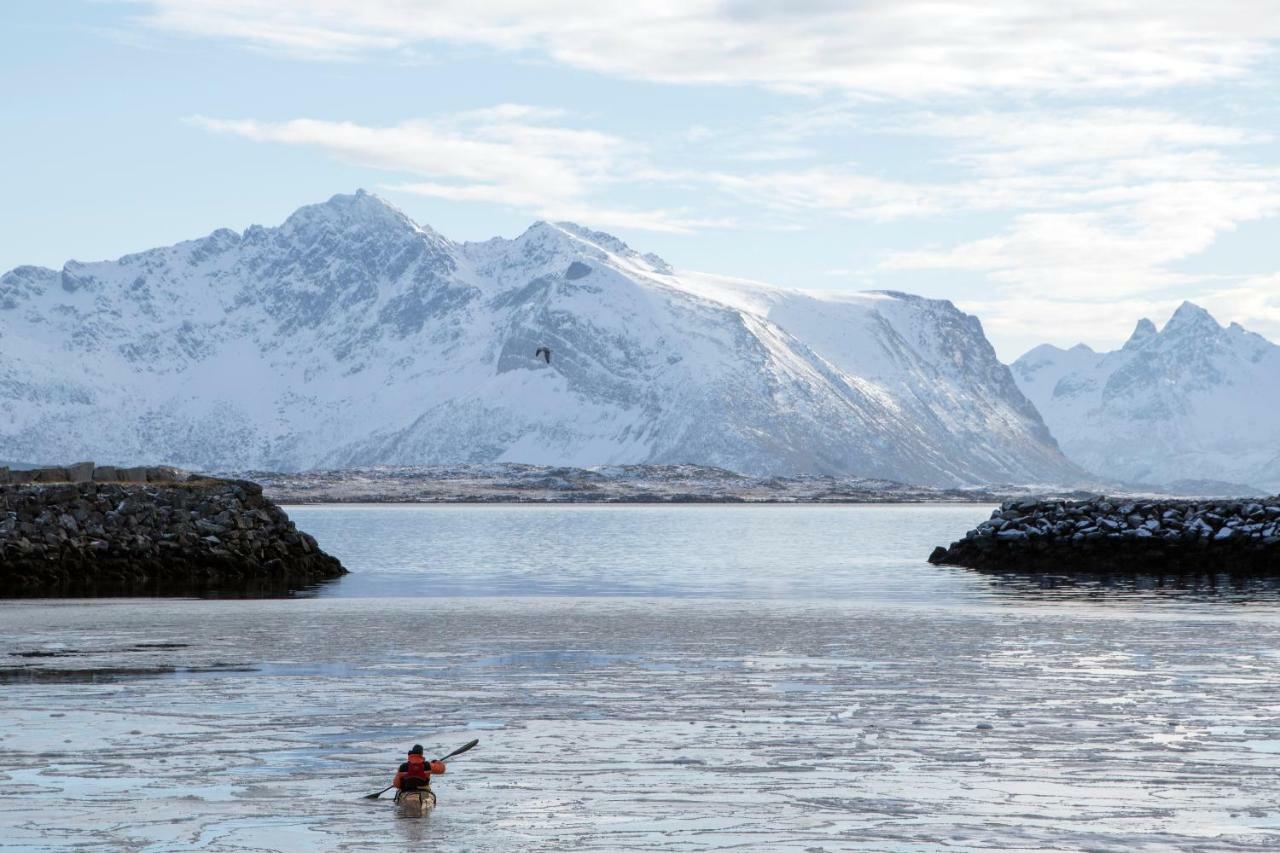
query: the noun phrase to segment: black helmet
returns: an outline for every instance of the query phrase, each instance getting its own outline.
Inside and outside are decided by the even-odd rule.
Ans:
[[[421,744],[415,744],[410,750],[409,754],[413,754],[422,755],[424,750]]]

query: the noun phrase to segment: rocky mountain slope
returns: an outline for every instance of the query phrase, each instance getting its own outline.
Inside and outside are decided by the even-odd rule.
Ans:
[[[1034,402],[1069,457],[1090,470],[1123,480],[1169,485],[1201,480],[1243,484],[1257,494],[1280,491],[1280,347],[1236,324],[1223,328],[1203,308],[1184,302],[1161,330],[1146,318],[1140,321],[1128,342],[1119,350],[1100,354],[1083,345],[1065,350],[1045,344],[1032,350],[1013,363],[1014,376],[1023,392]]]
[[[23,266],[0,277],[0,448],[14,459],[95,458],[113,463],[162,462],[198,469],[271,469],[510,461],[562,465],[697,463],[753,474],[832,473],[941,485],[987,482],[1067,482],[1080,477],[991,348],[977,320],[947,303],[896,293],[812,294],[704,274],[676,272],[656,256],[636,253],[614,237],[567,224],[537,223],[517,238],[454,243],[370,194],[361,192],[300,209],[279,227],[220,230],[205,238],[98,263],[68,262],[61,271]]]

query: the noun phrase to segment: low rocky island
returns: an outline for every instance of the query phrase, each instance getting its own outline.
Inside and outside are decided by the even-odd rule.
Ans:
[[[585,468],[508,463],[358,468],[287,473],[261,471],[233,472],[230,476],[258,481],[272,499],[286,503],[614,503],[844,503],[993,502],[1014,493],[980,488],[946,489],[912,485],[886,480],[831,475],[749,476],[714,467],[691,465],[608,465]]]
[[[84,463],[68,467],[13,471],[0,467],[0,597],[56,597],[144,595],[282,595],[346,573],[337,559],[321,551],[312,537],[299,530],[254,482],[193,476],[171,468],[114,468]]]
[[[946,548],[938,546],[929,557],[931,563],[987,570],[1095,574],[1122,573],[1199,573],[1213,572],[1259,575],[1280,575],[1280,496],[1267,499],[1223,501],[1089,499],[1081,501],[1045,500],[1010,501],[1001,505],[989,519]]]

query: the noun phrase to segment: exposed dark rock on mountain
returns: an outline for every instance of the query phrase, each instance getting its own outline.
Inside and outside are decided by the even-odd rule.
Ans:
[[[461,244],[423,227],[373,195],[361,192],[300,209],[278,227],[216,232],[204,238],[98,263],[69,262],[60,270],[22,267],[0,276],[0,405],[12,415],[0,423],[5,458],[35,460],[82,456],[121,462],[155,458],[190,469],[291,471],[359,466],[513,462],[554,465],[683,464],[718,466],[758,476],[812,474],[880,478],[945,487],[989,483],[1074,483],[1085,475],[1068,461],[985,337],[979,321],[948,302],[889,292],[841,293],[792,291],[737,279],[673,269],[654,255],[637,253],[615,237],[565,223],[537,223],[516,238]]]
[[[1012,372],[1020,388],[1035,405],[1068,457],[1094,473],[1126,482],[1178,487],[1179,482],[1246,484],[1245,492],[1268,493],[1280,488],[1280,347],[1235,323],[1221,327],[1207,311],[1187,301],[1159,331],[1149,319],[1142,319],[1123,348],[1101,354],[1082,344],[1067,350],[1048,345],[1037,346],[1013,363]]]
[[[0,597],[32,597],[150,595],[281,595],[346,573],[339,561],[321,551],[312,537],[299,531],[280,508],[262,496],[261,487],[251,482],[192,477],[164,468],[135,469],[124,473],[141,480],[96,483],[92,476],[117,477],[113,469],[94,469],[90,462],[88,479],[82,465],[66,469],[40,469],[40,481],[0,484]],[[60,470],[70,475],[54,481]]]

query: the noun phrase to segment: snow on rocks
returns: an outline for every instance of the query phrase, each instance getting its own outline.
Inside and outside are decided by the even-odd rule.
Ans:
[[[261,488],[252,482],[196,478],[169,468],[120,469],[117,482],[93,482],[94,464],[85,462],[70,469],[46,468],[31,472],[0,471],[0,597],[114,595],[184,595],[214,593],[277,595],[346,573],[338,560],[321,551],[312,537],[298,530],[279,507],[262,496]],[[33,473],[41,479],[26,480]]]
[[[1067,459],[984,335],[980,322],[948,302],[889,292],[810,293],[673,268],[609,235],[568,224],[537,223],[519,238],[453,243],[366,192],[303,208],[278,227],[231,231],[102,263],[68,263],[63,271],[25,267],[0,275],[0,409],[0,442],[7,460],[36,460],[68,456],[162,460],[198,470],[272,470],[513,462],[564,465],[701,463],[761,476],[800,474],[871,477],[943,487],[997,483],[1081,483],[1088,477]]]
[[[1123,349],[1096,353],[1084,344],[1065,350],[1046,344],[1029,351],[1010,366],[1018,386],[1037,408],[1068,457],[1089,470],[1132,483],[1148,483],[1192,495],[1229,495],[1280,489],[1280,458],[1274,450],[1280,441],[1280,420],[1275,417],[1275,401],[1280,394],[1280,346],[1234,323],[1223,328],[1201,307],[1185,302],[1159,332],[1150,320],[1142,320]]]
[[[1221,571],[1255,573],[1280,572],[1280,496],[1260,501],[1119,501],[1102,497],[1084,501],[1009,501],[993,512],[991,517],[947,548],[937,547],[928,559],[932,563],[984,569],[1099,573],[1133,571],[1186,572]]]

